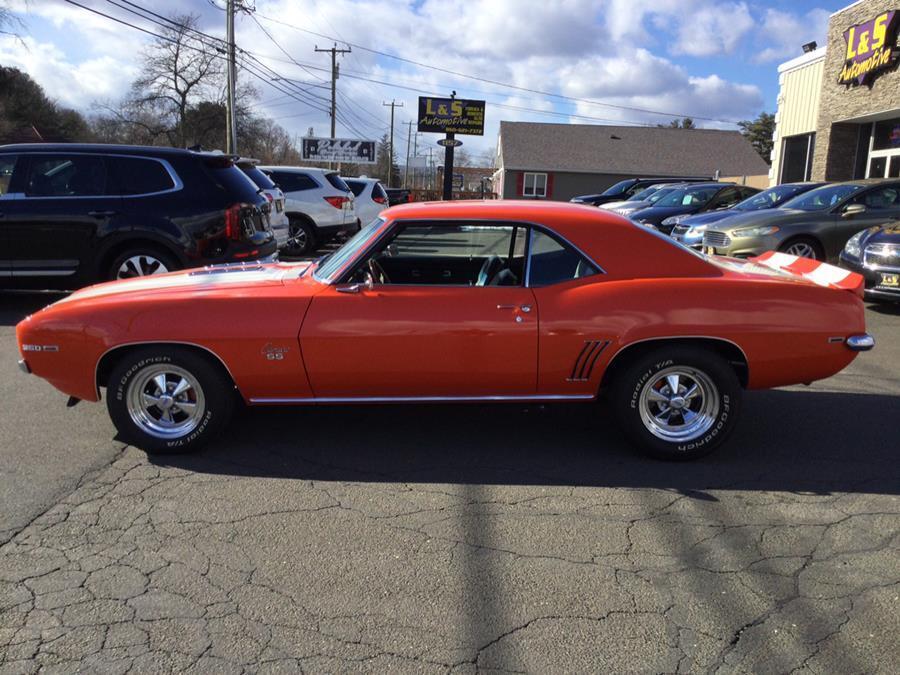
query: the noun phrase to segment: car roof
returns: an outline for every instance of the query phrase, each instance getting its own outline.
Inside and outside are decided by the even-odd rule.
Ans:
[[[258,168],[273,171],[304,172],[309,172],[322,174],[337,173],[335,170],[315,167],[285,166],[273,165],[265,165]]]
[[[43,153],[58,152],[68,152],[106,154],[130,154],[180,156],[227,156],[220,153],[212,153],[204,151],[195,151],[186,149],[156,146],[105,144],[57,143],[31,143],[27,144],[20,144],[0,145],[0,152],[39,152]]]
[[[539,222],[547,218],[563,218],[571,214],[598,214],[596,207],[567,202],[528,200],[454,200],[452,201],[425,201],[400,204],[384,210],[390,217],[408,219],[420,218],[435,220],[456,218],[461,219],[510,220],[528,222],[537,220]],[[627,220],[617,218],[610,226],[630,228],[635,226]]]
[[[376,183],[380,182],[378,178],[360,177],[349,177],[341,176],[342,179],[346,181],[353,181],[371,183]]]

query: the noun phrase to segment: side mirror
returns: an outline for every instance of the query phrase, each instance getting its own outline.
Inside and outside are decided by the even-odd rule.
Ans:
[[[844,218],[852,218],[858,215],[864,214],[867,210],[866,206],[862,204],[852,204],[843,209],[842,216]]]

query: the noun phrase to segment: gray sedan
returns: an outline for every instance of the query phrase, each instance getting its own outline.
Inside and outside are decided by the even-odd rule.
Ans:
[[[836,259],[848,239],[860,230],[900,217],[900,180],[868,179],[863,180],[829,184],[807,192],[785,203],[781,208],[735,215],[707,230],[703,240],[703,251],[712,254],[746,258],[772,250],[820,260]]]

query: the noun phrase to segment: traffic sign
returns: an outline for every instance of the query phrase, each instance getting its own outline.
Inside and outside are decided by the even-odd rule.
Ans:
[[[458,139],[452,138],[454,139],[448,138],[444,138],[437,141],[437,145],[438,144],[445,147],[456,147],[460,146],[464,143]]]

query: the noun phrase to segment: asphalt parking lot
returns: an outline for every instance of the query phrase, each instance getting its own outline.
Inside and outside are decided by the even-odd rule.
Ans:
[[[392,671],[895,672],[900,661],[900,432],[900,308],[870,306],[867,319],[879,345],[840,375],[814,385],[746,395],[742,421],[728,446],[710,458],[682,466],[637,457],[625,446],[608,415],[597,406],[432,406],[254,410],[238,413],[226,438],[197,456],[151,458],[116,441],[104,405],[82,404],[67,410],[63,394],[17,370],[14,324],[54,296],[9,293],[0,297],[0,672],[201,672]]]

